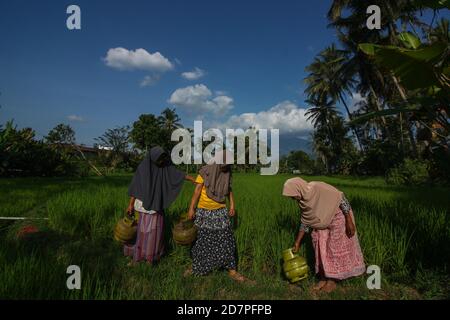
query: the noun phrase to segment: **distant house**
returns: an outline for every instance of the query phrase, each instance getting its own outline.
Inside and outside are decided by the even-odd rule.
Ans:
[[[82,151],[83,153],[88,154],[93,154],[97,155],[99,152],[99,148],[84,146],[86,145],[77,145],[74,147]]]
[[[78,145],[76,144],[53,144],[59,146],[57,147],[62,147],[73,152],[77,153],[82,152],[86,158],[91,159],[98,157],[100,153],[102,153],[106,152],[110,150],[112,150],[107,147],[103,147],[101,148],[98,146],[92,146],[94,147],[87,146],[83,144]]]
[[[113,147],[98,145],[97,144],[97,148],[100,150],[104,150],[111,151],[113,150]]]

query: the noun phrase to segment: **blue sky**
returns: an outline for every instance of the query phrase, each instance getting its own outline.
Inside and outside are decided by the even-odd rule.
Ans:
[[[78,143],[90,144],[108,128],[130,124],[142,113],[159,114],[165,107],[175,107],[186,125],[192,127],[194,119],[202,119],[212,124],[244,126],[254,122],[262,126],[276,126],[285,131],[303,136],[311,129],[303,117],[305,107],[302,80],[305,76],[304,68],[311,62],[314,55],[335,39],[333,30],[327,28],[326,14],[331,2],[327,0],[313,1],[122,1],[8,1],[0,0],[0,105],[0,124],[12,118],[19,127],[32,126],[41,137],[58,123],[68,123],[76,130]],[[66,7],[75,3],[81,7],[82,29],[70,31],[66,27]]]

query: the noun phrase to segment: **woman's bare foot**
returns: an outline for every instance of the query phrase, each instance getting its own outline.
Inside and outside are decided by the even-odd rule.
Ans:
[[[252,284],[256,284],[256,282],[247,278],[241,274],[239,273],[235,270],[229,270],[228,275],[229,273],[230,278],[238,282],[246,282]]]
[[[326,284],[322,287],[321,291],[326,293],[330,293],[334,291],[335,290],[337,286],[335,281],[333,280],[327,280]]]
[[[321,279],[317,284],[313,285],[311,289],[314,291],[318,291],[320,290],[326,285],[327,281],[323,279]]]
[[[127,267],[133,267],[137,265],[137,263],[133,260],[132,260],[127,263]]]
[[[183,275],[184,277],[188,277],[194,274],[193,273],[192,267],[190,267],[186,270],[185,271]]]

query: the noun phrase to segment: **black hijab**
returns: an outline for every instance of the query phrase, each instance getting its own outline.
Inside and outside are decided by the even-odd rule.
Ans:
[[[182,171],[178,170],[171,162],[167,154],[160,146],[151,148],[144,159],[140,164],[137,169],[129,188],[129,196],[135,197],[143,202],[143,207],[147,210],[151,210],[160,211],[167,208],[177,197],[181,189],[185,175]]]

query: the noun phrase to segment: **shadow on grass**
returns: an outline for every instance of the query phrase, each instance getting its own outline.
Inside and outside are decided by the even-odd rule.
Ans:
[[[123,275],[121,271],[125,261],[122,252],[121,247],[109,239],[90,240],[73,237],[48,229],[44,229],[39,231],[23,235],[19,237],[6,237],[5,234],[1,234],[2,245],[0,249],[0,257],[3,273],[0,277],[3,287],[0,291],[0,296],[9,299],[75,299],[114,298],[111,294],[116,284],[122,281]],[[81,268],[82,286],[81,290],[68,290],[66,283],[68,276],[66,268],[71,265],[77,265]]]

